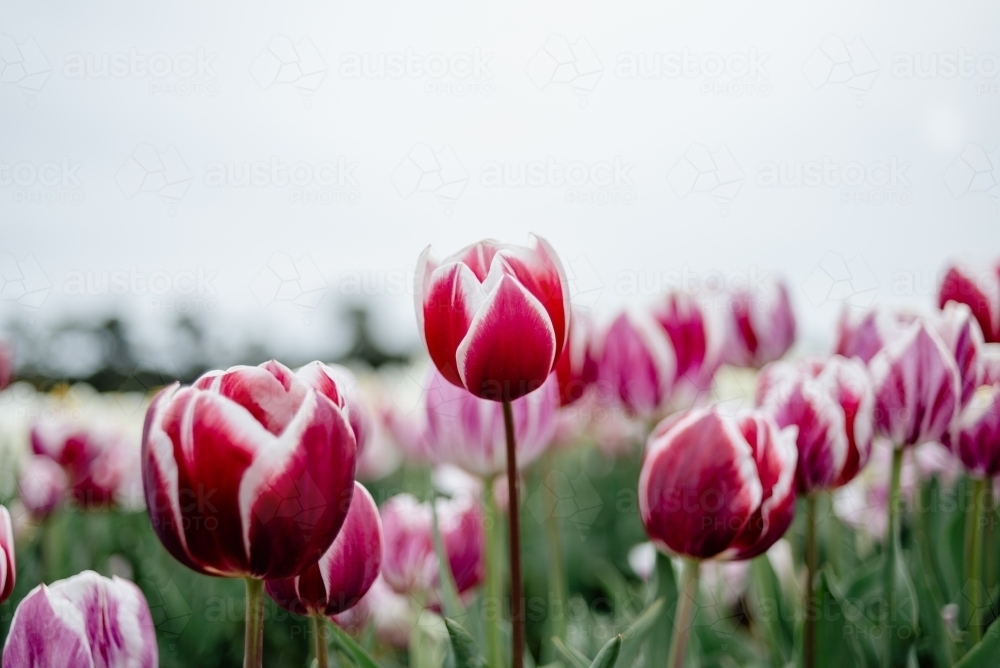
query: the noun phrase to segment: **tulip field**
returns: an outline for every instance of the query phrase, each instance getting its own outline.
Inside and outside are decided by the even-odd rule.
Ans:
[[[1000,487],[1000,273],[957,261],[945,268],[931,298],[907,308],[844,308],[826,353],[803,354],[789,284],[777,277],[709,299],[697,292],[669,291],[648,304],[605,313],[572,307],[564,260],[544,238],[533,236],[516,244],[486,239],[441,256],[429,246],[416,260],[413,315],[423,348],[407,362],[287,365],[275,358],[156,383],[142,391],[99,392],[84,383],[41,384],[18,376],[17,348],[0,345],[0,425],[4,456],[0,481],[0,625],[4,667],[338,666],[363,668],[640,667],[983,667],[1000,665]]]

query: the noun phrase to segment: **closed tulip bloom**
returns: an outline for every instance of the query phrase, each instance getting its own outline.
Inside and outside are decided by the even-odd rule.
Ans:
[[[867,364],[882,348],[886,343],[900,333],[904,327],[892,314],[874,309],[859,313],[849,307],[845,306],[838,321],[834,353],[848,358],[857,357]]]
[[[510,401],[541,387],[559,359],[568,334],[569,308],[567,283],[561,263],[549,244],[541,238],[532,236],[529,248],[487,240],[474,244],[439,262],[432,258],[430,246],[420,255],[415,282],[415,303],[419,330],[433,362],[448,381],[480,397],[496,401]]]
[[[119,577],[105,578],[92,571],[85,571],[70,578],[34,588],[20,603],[15,611],[3,653],[3,668],[123,667],[152,668],[159,665],[155,630],[146,600],[136,585]]]
[[[794,363],[776,361],[762,370],[760,385],[764,393],[758,397],[761,408],[773,415],[779,427],[796,426],[797,430],[798,461],[796,479],[798,492],[807,494],[819,489],[832,489],[845,484],[854,478],[870,457],[874,428],[874,396],[868,371],[860,360],[834,356],[826,360],[810,360]]]
[[[638,492],[640,515],[650,540],[668,552],[697,559],[747,559],[765,552],[786,531],[794,516],[796,454],[794,429],[781,430],[769,415],[760,411],[748,411],[735,416],[725,416],[712,407],[690,410],[662,421],[650,437],[640,475]]]
[[[423,437],[423,442],[427,456],[434,464],[451,464],[484,479],[506,472],[506,448],[504,420],[501,405],[497,402],[481,399],[450,383],[436,370],[432,370],[428,379],[425,398],[426,426]],[[557,380],[553,376],[539,389],[512,402],[518,467],[524,468],[537,460],[554,437],[559,396]]]
[[[428,606],[436,605],[439,595],[438,563],[433,540],[433,516],[429,503],[420,503],[413,495],[401,494],[390,498],[381,509],[383,528],[383,548],[382,577],[397,593],[421,596]],[[438,524],[444,549],[459,595],[481,583],[484,576],[484,550],[483,513],[478,499],[471,495],[463,495],[450,500],[437,499]]]
[[[335,364],[325,364],[317,362],[306,366],[298,371],[297,375],[315,388],[320,388],[331,382],[336,389],[332,391],[333,396],[342,396],[343,406],[355,437],[358,455],[361,455],[374,428],[373,423],[374,419],[362,395],[357,378],[347,367]]]
[[[946,271],[938,292],[938,305],[943,309],[948,302],[953,302],[967,305],[979,324],[985,340],[991,342],[1000,342],[1000,291],[998,287],[998,271],[961,264],[953,264]]]
[[[960,460],[971,476],[984,479],[1000,475],[1000,386],[982,386],[978,390],[967,407],[959,416],[947,441],[952,451]]]
[[[26,509],[39,519],[47,517],[66,499],[69,487],[69,480],[65,470],[49,457],[35,455],[30,457],[21,472],[19,479],[19,496]]]
[[[746,289],[735,292],[729,297],[724,351],[726,361],[734,365],[757,368],[782,357],[794,343],[796,334],[796,323],[787,288],[783,282],[764,283],[759,290]]]
[[[147,507],[154,529],[165,547],[178,560],[198,572],[216,576],[273,579],[291,578],[319,560],[332,544],[346,516],[355,484],[356,441],[348,419],[343,390],[316,362],[295,373],[273,360],[256,367],[241,366],[205,374],[190,387],[170,386],[157,395],[147,413],[143,439],[143,471]]]
[[[0,591],[0,603],[10,597],[16,583],[16,562],[14,541],[12,523],[10,514],[6,507],[0,505],[0,554]]]
[[[555,368],[554,374],[558,382],[560,407],[566,407],[580,400],[589,386],[594,382],[597,372],[597,363],[594,357],[592,347],[592,327],[588,317],[578,311],[574,311],[566,343]]]
[[[710,321],[709,315],[696,298],[686,293],[676,292],[669,294],[664,302],[654,310],[654,316],[667,333],[672,345],[676,362],[676,383],[674,391],[679,401],[688,405],[711,389],[713,376],[719,365],[722,341],[718,329],[718,324]]]
[[[117,490],[124,480],[128,458],[127,450],[133,446],[125,441],[123,435],[113,430],[96,425],[67,420],[55,422],[39,422],[32,427],[30,438],[32,449],[35,455],[49,458],[63,469],[66,474],[71,498],[79,506],[86,509],[106,507],[114,502]]]
[[[982,376],[982,368],[980,358],[980,352],[984,343],[981,329],[968,306],[964,304],[948,303],[937,317],[931,319],[932,324],[953,356],[958,367],[961,384],[961,405],[966,405],[981,382]]]
[[[376,504],[367,490],[359,483],[355,483],[355,489],[346,519],[334,542],[317,563],[310,566],[294,578],[267,581],[265,590],[280,606],[296,614],[310,616],[329,616],[341,613],[353,607],[366,593],[379,573],[382,551],[382,538],[381,521]]]
[[[931,441],[939,441],[946,433],[960,408],[962,381],[958,366],[953,355],[936,331],[924,321],[917,320],[901,335],[881,350],[872,360],[870,364],[876,401],[876,430],[898,446],[909,446]]]
[[[674,350],[667,333],[650,314],[638,311],[627,311],[622,313],[612,322],[603,339],[598,372],[599,398],[606,403],[620,404],[637,416],[648,418],[659,414],[669,405],[676,375],[677,362]]]

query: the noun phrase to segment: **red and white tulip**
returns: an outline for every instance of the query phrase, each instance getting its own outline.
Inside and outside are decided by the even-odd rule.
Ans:
[[[783,356],[794,343],[796,334],[796,322],[786,284],[780,281],[762,283],[757,289],[749,288],[733,292],[729,297],[727,308],[724,353],[726,362],[739,366],[758,368]]]
[[[619,314],[606,331],[600,349],[600,360],[598,370],[598,400],[608,405],[621,405],[633,414],[643,418],[652,418],[665,411],[670,404],[677,370],[677,358],[670,339],[663,327],[648,312],[628,310]]]

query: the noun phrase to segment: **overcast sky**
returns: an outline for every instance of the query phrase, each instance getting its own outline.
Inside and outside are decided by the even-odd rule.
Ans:
[[[430,2],[54,3],[2,3],[0,96],[0,307],[45,324],[121,311],[133,322],[151,351],[163,346],[163,323],[185,310],[203,316],[218,339],[260,342],[276,356],[323,348],[344,340],[329,314],[340,299],[371,302],[384,340],[395,348],[416,344],[410,285],[415,259],[428,243],[445,254],[485,236],[523,243],[531,231],[548,238],[566,262],[578,305],[604,312],[652,299],[682,278],[688,288],[782,274],[791,285],[806,349],[828,346],[833,321],[845,302],[863,308],[876,301],[930,305],[938,272],[952,256],[984,262],[1000,256],[1000,7],[994,2],[768,2],[768,10],[742,2]]]

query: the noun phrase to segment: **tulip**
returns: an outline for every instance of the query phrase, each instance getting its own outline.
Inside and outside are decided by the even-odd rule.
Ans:
[[[932,318],[931,323],[952,355],[958,367],[961,385],[960,404],[965,407],[982,380],[982,364],[980,360],[981,350],[984,345],[982,331],[968,306],[964,304],[947,303],[939,316]]]
[[[53,460],[47,457],[35,455],[29,458],[19,477],[20,498],[26,508],[36,518],[43,519],[49,516],[64,500],[69,489],[69,480],[65,471]]]
[[[522,247],[486,240],[470,246],[439,262],[432,257],[429,246],[418,259],[415,300],[419,330],[432,360],[447,380],[483,398],[499,401],[511,401],[540,387],[559,360],[568,334],[569,314],[567,281],[559,259],[546,240],[532,236],[530,247]]]
[[[430,608],[440,604],[439,564],[434,546],[433,529],[433,514],[429,503],[422,503],[410,494],[399,494],[388,500],[381,509],[383,532],[382,576],[395,592],[416,597]],[[484,545],[482,509],[477,499],[469,494],[449,500],[441,498],[436,500],[437,519],[443,547],[459,595],[481,584],[484,575],[483,554]]]
[[[984,343],[980,350],[979,360],[982,374],[981,383],[984,385],[994,385],[1000,383],[1000,343]]]
[[[1000,293],[998,289],[999,269],[983,270],[960,264],[954,264],[947,269],[938,292],[938,306],[943,309],[949,301],[967,305],[979,324],[985,340],[991,342],[1000,342]]]
[[[340,627],[352,631],[363,631],[371,620],[373,624],[376,636],[379,641],[396,648],[406,649],[409,642],[411,629],[419,622],[408,597],[398,593],[389,586],[380,574],[368,591],[355,606],[333,617],[333,621]]]
[[[794,519],[796,454],[794,428],[781,430],[769,414],[754,410],[727,417],[714,408],[700,408],[680,413],[661,422],[650,436],[640,474],[638,492],[640,516],[648,536],[663,551],[683,556],[685,561],[680,603],[676,615],[669,667],[683,666],[686,638],[697,593],[699,564],[703,559],[745,560],[763,553],[781,537]]]
[[[480,399],[448,382],[438,371],[432,370],[428,379],[425,398],[426,428],[422,441],[428,458],[435,464],[452,464],[470,473],[487,480],[506,472],[506,450],[505,427],[502,406],[496,402]],[[552,440],[556,426],[556,411],[559,404],[559,387],[554,374],[540,389],[512,402],[518,467],[523,468],[535,462]]]
[[[267,581],[265,588],[269,596],[282,607],[296,614],[312,617],[316,655],[320,668],[327,666],[327,655],[323,618],[342,613],[356,605],[369,589],[378,575],[382,556],[382,528],[377,506],[368,491],[359,483],[355,483],[355,488],[346,519],[333,543],[316,564],[311,565],[294,578]]]
[[[769,362],[779,359],[795,343],[796,325],[787,288],[783,282],[763,283],[758,289],[746,289],[737,291],[729,296],[724,348],[726,361],[737,366],[759,368]]]
[[[13,347],[10,343],[0,340],[0,391],[10,385],[12,379],[14,374],[14,360]]]
[[[133,448],[118,431],[93,424],[83,424],[73,421],[39,422],[32,427],[30,437],[32,450],[36,456],[48,458],[62,468],[66,475],[69,495],[76,504],[85,509],[106,507],[114,503],[119,488],[125,479],[129,452]]]
[[[508,515],[511,586],[512,655],[514,668],[523,666],[524,628],[524,608],[520,548],[519,500],[514,425],[511,402],[541,387],[559,360],[568,336],[570,313],[567,281],[560,261],[547,241],[532,235],[529,248],[485,240],[468,247],[440,262],[432,257],[430,246],[419,257],[415,281],[415,301],[418,329],[432,361],[446,380],[484,399],[502,402],[506,436],[508,494],[512,501]]]
[[[0,506],[0,552],[3,556],[0,560],[0,602],[4,601],[10,597],[16,583],[16,563],[13,528],[10,514],[6,507]]]
[[[710,320],[709,314],[696,298],[686,293],[676,292],[668,295],[666,300],[654,310],[654,316],[667,333],[675,355],[676,367],[675,402],[689,407],[710,390],[713,377],[721,360],[721,341],[718,325]]]
[[[596,378],[597,364],[591,348],[592,328],[588,318],[578,311],[574,311],[565,345],[555,367],[554,374],[558,382],[560,407],[566,407],[578,402]]]
[[[159,665],[155,630],[145,597],[136,585],[119,577],[105,578],[92,571],[85,571],[72,577],[49,585],[39,584],[19,604],[14,614],[3,652],[3,668],[60,668],[68,666],[126,666],[138,668],[154,668]]]
[[[897,334],[900,326],[897,320],[888,313],[873,309],[859,314],[845,305],[841,313],[837,327],[834,353],[848,358],[857,357],[867,364],[881,349],[887,341]]]
[[[648,313],[637,311],[627,311],[620,314],[611,324],[603,338],[598,371],[599,386],[602,400],[611,405],[618,404],[633,414],[642,418],[652,418],[666,411],[669,405],[676,375],[677,363],[676,356],[670,339],[663,327]]]
[[[147,413],[143,437],[142,461],[147,509],[156,534],[174,558],[198,572],[214,576],[246,578],[248,615],[245,666],[259,666],[262,647],[263,580],[291,578],[317,562],[332,544],[346,517],[354,487],[356,440],[348,418],[344,392],[329,371],[317,361],[294,373],[274,360],[255,367],[239,367],[206,373],[188,388],[173,384],[157,394]]]

